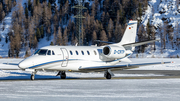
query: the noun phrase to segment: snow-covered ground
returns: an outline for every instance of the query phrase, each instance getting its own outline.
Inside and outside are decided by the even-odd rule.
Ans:
[[[103,101],[107,100],[112,101],[116,100],[119,101],[179,101],[180,97],[180,79],[155,79],[157,80],[149,79],[142,79],[136,80],[138,79],[128,80],[81,80],[75,79],[77,80],[54,80],[32,81],[10,81],[0,82],[0,100],[3,101],[53,101],[57,100],[64,101]]]
[[[50,78],[48,79],[54,78],[51,80],[46,80],[24,81],[1,81],[2,80],[14,80],[12,79],[20,80],[24,80],[30,79],[31,72],[27,72],[18,70],[0,70],[0,95],[0,100],[5,101],[36,101],[63,100],[78,101],[76,100],[85,101],[83,100],[89,101],[96,100],[100,101],[109,100],[138,101],[167,101],[171,100],[175,101],[179,101],[180,97],[179,92],[180,94],[180,79],[118,79],[114,80],[114,79],[109,80],[103,79],[100,80],[94,79],[89,80],[75,79],[60,80],[55,76],[57,72],[38,72],[35,78]],[[179,59],[172,59],[164,58],[166,59],[148,58],[130,58],[135,63],[139,63],[156,62],[160,61],[163,62],[168,61],[172,61],[176,63],[170,64],[163,64],[150,66],[146,66],[134,69],[135,70],[180,70],[180,66]],[[72,78],[81,77],[79,78],[88,77],[103,77],[103,73],[67,73],[68,78],[74,77]],[[15,64],[23,59],[0,59],[0,68],[6,68],[10,67],[6,64],[14,63]],[[150,74],[114,74],[117,76],[162,76],[164,75]],[[16,66],[11,64],[11,68],[19,68]]]

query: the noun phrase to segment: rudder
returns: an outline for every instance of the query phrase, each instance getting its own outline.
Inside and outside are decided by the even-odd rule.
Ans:
[[[136,38],[137,26],[137,21],[135,20],[131,20],[130,22],[129,20],[128,26],[127,26],[124,34],[122,38],[121,42],[119,42],[120,45],[129,44],[130,43],[134,43]]]

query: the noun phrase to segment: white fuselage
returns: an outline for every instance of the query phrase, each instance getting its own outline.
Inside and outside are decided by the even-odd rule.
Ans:
[[[114,65],[120,61],[111,62],[103,61],[103,56],[102,51],[103,47],[91,46],[48,46],[46,47],[40,48],[46,50],[46,54],[35,54],[25,59],[21,62],[19,63],[19,67],[22,69],[28,69],[43,70],[47,70],[64,71],[79,71],[78,67],[79,68],[86,67],[103,66]],[[49,49],[51,51],[48,53]],[[48,55],[49,54],[51,55]]]

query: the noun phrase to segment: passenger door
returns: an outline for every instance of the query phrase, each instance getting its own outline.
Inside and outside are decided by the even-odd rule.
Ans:
[[[63,56],[62,67],[67,67],[68,63],[69,56],[68,53],[67,49],[63,48],[61,48],[61,49]]]

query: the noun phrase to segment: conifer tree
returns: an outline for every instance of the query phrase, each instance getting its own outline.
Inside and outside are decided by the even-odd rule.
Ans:
[[[28,18],[28,9],[29,8],[25,7],[25,14],[27,20]]]
[[[66,45],[64,46],[68,45],[68,39],[67,30],[67,26],[64,31],[63,38],[63,45]]]
[[[42,38],[44,38],[44,26],[42,25],[40,29],[41,37]]]

